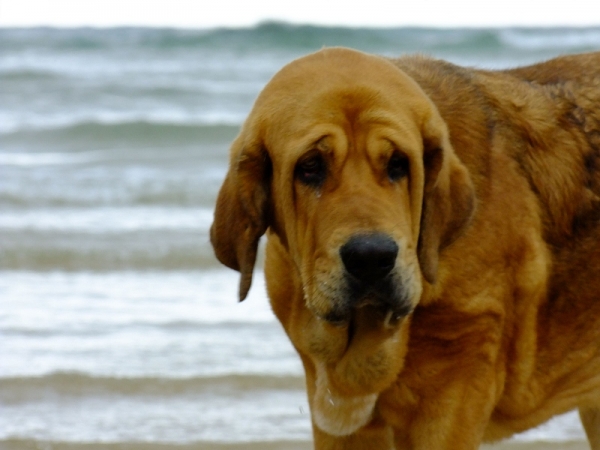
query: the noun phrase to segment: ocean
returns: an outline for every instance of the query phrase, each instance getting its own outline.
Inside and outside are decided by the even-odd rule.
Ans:
[[[489,68],[512,67],[566,54],[600,49],[600,28],[566,29],[372,29],[328,28],[267,23],[252,28],[197,30],[125,28],[109,29],[0,29],[0,449],[37,449],[306,448],[311,438],[309,408],[304,392],[302,367],[282,329],[270,311],[259,267],[248,300],[237,304],[237,274],[221,266],[213,256],[208,237],[215,197],[226,170],[228,148],[261,88],[280,67],[295,58],[325,46],[341,45],[389,56],[420,52],[461,64]],[[514,439],[522,441],[564,441],[584,439],[576,414],[570,413]]]

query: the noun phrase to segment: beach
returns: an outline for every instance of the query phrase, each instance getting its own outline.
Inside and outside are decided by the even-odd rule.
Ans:
[[[268,23],[251,28],[199,30],[136,28],[94,29],[0,29],[0,449],[108,450],[113,449],[310,449],[310,418],[301,363],[268,305],[261,267],[257,268],[248,300],[237,302],[238,275],[216,262],[208,237],[216,195],[226,171],[228,150],[260,89],[279,68],[295,58],[325,46],[344,45],[387,56],[420,52],[461,64],[489,68],[513,67],[561,55],[600,48],[600,28],[562,29],[366,29],[307,27]],[[568,413],[536,429],[485,449],[587,449],[576,413]]]

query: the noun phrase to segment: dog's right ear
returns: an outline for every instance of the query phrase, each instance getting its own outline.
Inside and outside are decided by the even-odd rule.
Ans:
[[[259,239],[265,232],[268,226],[269,218],[271,164],[268,154],[262,143],[255,137],[250,140],[243,129],[231,147],[229,170],[218,196],[214,216],[214,220],[210,230],[210,240],[216,255],[220,262],[229,267],[240,272],[241,276],[239,290],[239,301],[245,300],[251,285],[253,270],[255,263]]]
[[[425,176],[421,218],[421,227],[418,246],[418,255],[422,273],[427,281],[433,285],[436,281],[440,251],[452,243],[462,234],[469,224],[474,213],[476,200],[474,187],[468,171],[455,153],[449,140],[447,128],[441,117],[436,114],[423,128],[423,160]]]

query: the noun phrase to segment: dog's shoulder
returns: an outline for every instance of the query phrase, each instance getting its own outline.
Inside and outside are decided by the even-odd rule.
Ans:
[[[524,80],[537,83],[543,85],[559,85],[567,82],[576,83],[582,90],[589,90],[597,92],[600,88],[600,52],[560,56],[547,61],[531,65],[504,70],[503,72]]]
[[[586,135],[587,139],[599,138],[600,132],[600,110],[598,106],[600,102],[600,52],[595,52],[575,55],[567,55],[555,58],[548,61],[528,66],[502,71],[506,74],[528,83],[533,87],[539,88],[559,106],[566,111],[569,122],[579,127]],[[600,148],[600,141],[589,143]]]
[[[414,79],[441,111],[452,105],[456,108],[462,104],[466,105],[465,108],[472,108],[474,102],[481,100],[481,93],[475,80],[478,71],[467,67],[463,67],[444,60],[434,58],[420,54],[414,54],[391,60],[395,65]],[[460,98],[463,102],[457,102]]]
[[[394,60],[395,64],[415,80],[436,105],[449,128],[452,142],[457,153],[474,175],[479,174],[485,179],[491,173],[484,170],[490,165],[490,152],[501,152],[513,160],[539,200],[545,226],[545,239],[555,245],[561,245],[583,230],[598,223],[600,216],[600,110],[597,106],[600,102],[600,52],[565,56],[534,65],[505,70],[486,70],[462,67],[448,62],[422,56],[409,56]],[[499,137],[504,144],[504,148],[498,148]]]
[[[596,228],[600,218],[600,108],[600,52],[563,56],[534,65],[503,71],[508,75],[525,82],[538,91],[549,101],[552,108],[545,113],[547,125],[552,128],[544,132],[544,139],[533,140],[519,159],[530,175],[537,168],[538,177],[529,175],[549,212],[549,216],[557,226],[554,235],[547,237],[556,245],[561,245],[562,241],[569,241]],[[558,198],[564,198],[563,202],[550,201]]]
[[[450,137],[454,150],[461,160],[468,168],[475,184],[480,186],[485,185],[489,170],[489,153],[485,150],[491,148],[495,121],[493,108],[489,105],[489,100],[477,81],[479,74],[473,69],[464,67],[442,60],[423,55],[407,55],[392,61],[398,68],[410,76],[420,87],[435,105],[448,127]]]

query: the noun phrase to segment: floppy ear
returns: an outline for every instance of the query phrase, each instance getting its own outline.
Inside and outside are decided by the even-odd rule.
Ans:
[[[432,284],[436,282],[439,256],[440,251],[456,240],[468,225],[473,214],[475,206],[475,198],[474,189],[468,172],[466,168],[455,154],[450,143],[446,126],[441,117],[435,117],[428,122],[424,130],[424,154],[423,158],[425,177],[418,249],[418,257],[422,273],[427,281]]]
[[[217,257],[221,263],[241,273],[239,296],[240,301],[245,299],[250,288],[259,240],[268,227],[268,209],[270,194],[271,162],[266,151],[261,142],[247,142],[243,130],[232,146],[229,170],[219,193],[210,234],[211,243]]]

